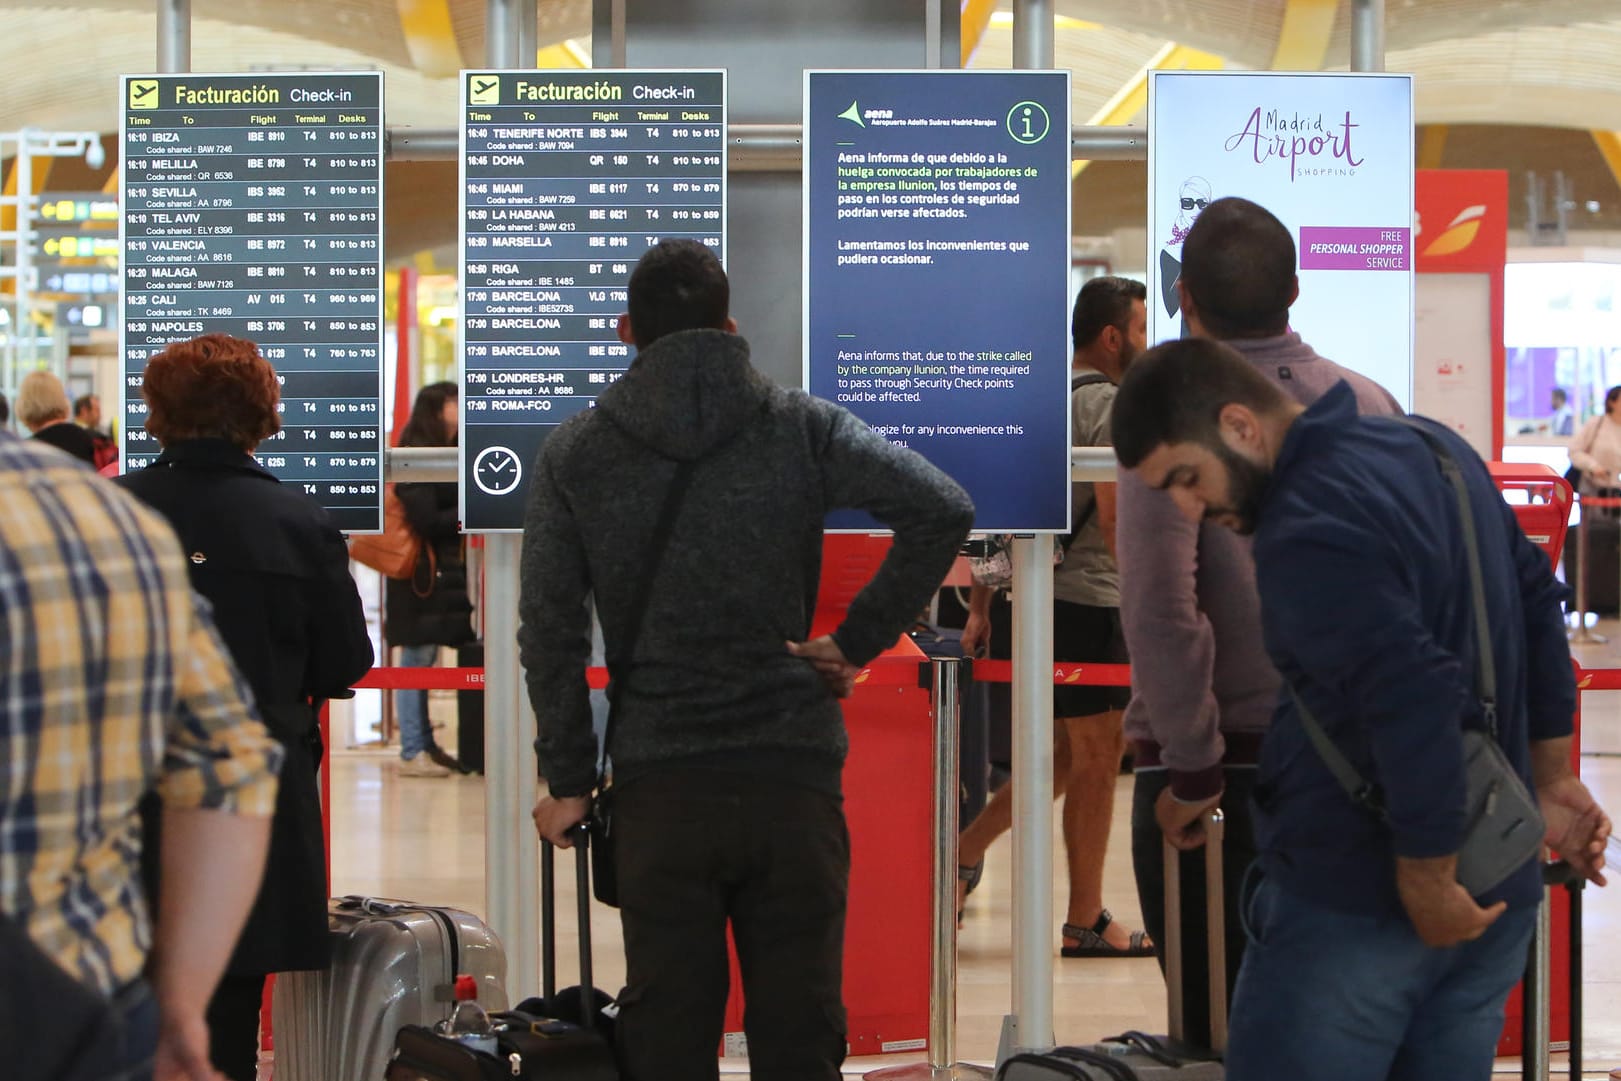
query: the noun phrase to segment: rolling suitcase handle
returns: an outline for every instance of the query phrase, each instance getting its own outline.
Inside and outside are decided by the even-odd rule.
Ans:
[[[583,995],[588,995],[594,987],[592,976],[590,909],[591,899],[589,857],[589,829],[582,823],[575,827],[572,847],[576,856],[577,923],[579,936],[580,986]],[[556,994],[556,922],[554,844],[543,839],[541,866],[541,928],[543,996],[548,1003],[554,1001]]]
[[[1538,924],[1534,933],[1523,983],[1521,1032],[1522,1078],[1544,1079],[1549,1075],[1551,969],[1550,898],[1555,887],[1567,889],[1569,897],[1569,966],[1570,996],[1569,1075],[1572,1081],[1579,1081],[1582,1075],[1582,946],[1581,942],[1582,894],[1586,880],[1564,860],[1543,864],[1542,875],[1546,889],[1539,905]]]
[[[1206,898],[1209,983],[1208,987],[1211,1049],[1219,1053],[1225,1051],[1227,1036],[1226,926],[1223,860],[1224,814],[1216,807],[1204,819],[1206,874]],[[1168,992],[1169,1033],[1174,1040],[1185,1041],[1187,1037],[1184,1020],[1183,979],[1182,905],[1180,887],[1180,851],[1167,840],[1163,844],[1165,892],[1165,931],[1166,981]]]

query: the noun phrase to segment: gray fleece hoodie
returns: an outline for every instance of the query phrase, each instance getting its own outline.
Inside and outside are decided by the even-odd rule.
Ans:
[[[582,796],[594,787],[596,755],[585,673],[590,648],[587,600],[594,595],[608,656],[618,660],[661,506],[679,460],[698,462],[650,591],[634,658],[614,671],[615,720],[611,751],[617,784],[664,765],[688,765],[762,773],[836,792],[847,744],[840,707],[808,663],[789,655],[784,643],[808,635],[818,585],[823,519],[835,507],[863,508],[895,532],[893,548],[833,635],[850,662],[862,665],[895,642],[937,589],[972,521],[972,505],[961,487],[913,452],[892,445],[843,408],[770,382],[750,365],[745,339],[716,329],[671,333],[640,352],[627,374],[599,397],[596,407],[562,423],[547,439],[535,467],[524,532],[519,610],[521,656],[540,731],[535,747],[554,796]]]

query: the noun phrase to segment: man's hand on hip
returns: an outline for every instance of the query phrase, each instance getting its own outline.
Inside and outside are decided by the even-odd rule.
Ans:
[[[561,848],[569,848],[573,846],[572,833],[574,827],[584,820],[590,809],[590,797],[555,797],[544,794],[537,802],[532,812],[532,817],[539,836]]]
[[[1397,885],[1401,901],[1417,932],[1426,945],[1436,948],[1446,948],[1479,938],[1506,910],[1506,903],[1501,901],[1488,908],[1481,908],[1456,879],[1456,856],[1431,858],[1397,858]]]
[[[830,635],[824,635],[805,642],[787,642],[786,646],[790,654],[810,662],[813,667],[835,697],[846,698],[852,693],[855,679],[861,669],[847,660],[838,645]]]
[[[1197,802],[1186,802],[1176,798],[1168,786],[1160,792],[1155,805],[1155,818],[1166,838],[1177,849],[1185,851],[1196,850],[1206,843],[1204,823],[1207,813],[1220,805],[1222,792],[1206,800]]]

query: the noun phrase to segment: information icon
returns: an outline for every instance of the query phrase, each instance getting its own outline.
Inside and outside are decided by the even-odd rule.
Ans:
[[[478,488],[487,494],[497,496],[508,494],[517,488],[522,474],[521,462],[516,453],[510,449],[502,446],[489,446],[478,453],[473,464],[473,479]]]
[[[1017,142],[1028,145],[1041,142],[1048,134],[1050,129],[1050,117],[1046,109],[1038,102],[1026,100],[1014,105],[1007,115],[1006,126],[1009,133]]]

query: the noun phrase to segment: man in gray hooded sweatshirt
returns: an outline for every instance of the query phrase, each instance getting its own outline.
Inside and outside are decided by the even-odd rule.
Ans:
[[[714,253],[692,240],[666,240],[648,251],[632,274],[618,336],[639,351],[624,377],[549,436],[537,461],[524,531],[519,643],[540,731],[536,746],[549,789],[533,812],[540,834],[562,845],[587,812],[598,759],[584,674],[590,650],[589,600],[596,604],[612,677],[615,862],[628,969],[616,1028],[621,1064],[629,1080],[716,1078],[728,983],[726,928],[731,923],[743,975],[751,1075],[759,1081],[836,1078],[847,1046],[840,973],[850,854],[839,785],[847,744],[838,698],[849,694],[860,667],[893,643],[937,590],[972,522],[972,505],[961,488],[915,453],[888,443],[847,410],[771,382],[754,368],[728,311],[729,283]],[[893,548],[833,634],[809,640],[826,514],[840,506],[866,510],[895,533]],[[652,551],[656,524],[680,463],[693,463],[662,554]]]

